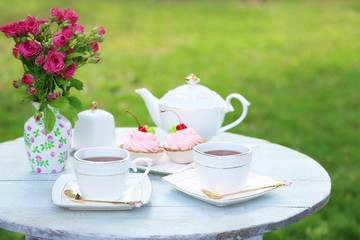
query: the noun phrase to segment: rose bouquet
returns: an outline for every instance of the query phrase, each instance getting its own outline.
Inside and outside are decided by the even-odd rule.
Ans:
[[[58,109],[62,115],[69,119],[72,124],[77,120],[77,112],[82,110],[82,105],[79,99],[70,95],[70,89],[83,90],[83,83],[79,80],[73,77],[76,70],[88,63],[96,63],[100,61],[99,52],[99,45],[104,39],[105,31],[103,27],[95,27],[87,36],[82,26],[77,23],[79,15],[72,9],[61,10],[55,7],[50,11],[49,20],[43,19],[38,19],[32,16],[28,16],[26,20],[10,23],[0,27],[0,31],[4,33],[6,37],[14,39],[15,45],[12,51],[14,56],[21,61],[23,68],[23,73],[21,78],[14,80],[12,84],[17,89],[22,90],[23,97],[22,101],[26,103],[33,102],[37,102],[39,106],[36,110],[34,117],[38,119],[43,119],[45,127],[46,133],[52,132],[55,122],[54,109]]]

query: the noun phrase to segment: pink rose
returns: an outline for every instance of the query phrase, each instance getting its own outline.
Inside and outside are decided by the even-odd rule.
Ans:
[[[51,154],[49,154],[53,157],[55,157],[55,152],[51,152]]]
[[[49,13],[50,18],[55,18],[56,21],[62,20],[64,19],[64,15],[63,11],[58,8],[53,8],[52,10],[51,8],[50,15]]]
[[[35,63],[39,65],[43,65],[44,63],[44,59],[40,57],[36,59],[35,62]]]
[[[68,41],[68,40],[62,33],[58,33],[54,35],[53,41],[55,46],[61,47],[66,45]]]
[[[95,27],[94,30],[98,30],[97,34],[100,35],[104,35],[106,32],[104,28],[100,26],[101,27]]]
[[[16,22],[12,22],[14,23],[10,23],[0,27],[0,31],[4,33],[9,36],[17,35],[17,29],[18,23]]]
[[[28,89],[29,94],[34,95],[36,93],[36,89],[32,89],[30,86],[29,91]]]
[[[79,25],[81,24],[77,24],[74,26],[74,30],[75,34],[76,34],[80,33],[83,34],[83,28],[84,30],[83,26]]]
[[[60,71],[64,69],[65,65],[64,60],[65,58],[64,53],[51,52],[50,51],[46,57],[43,67],[47,72],[48,73],[60,73]]]
[[[36,157],[37,160],[42,160],[42,157],[38,155]]]
[[[25,35],[29,32],[28,29],[28,25],[26,21],[19,21],[18,24],[17,29],[17,33],[20,35]]]
[[[56,173],[56,170],[55,169],[50,172],[52,173]]]
[[[32,75],[28,74],[24,74],[21,81],[26,85],[29,85],[33,83],[34,81],[34,79]]]
[[[64,10],[64,19],[70,21],[72,23],[76,23],[79,17],[77,13],[73,10],[71,9],[68,9]]]
[[[40,173],[41,173],[41,168],[37,168],[37,172]]]
[[[13,48],[13,53],[16,58],[20,57],[19,56],[19,50],[17,48]]]
[[[74,75],[76,69],[76,65],[77,64],[73,63],[71,64],[63,71],[58,75],[62,78],[69,79]]]
[[[98,42],[94,41],[93,42],[92,41],[90,45],[92,48],[91,52],[92,51],[94,53],[99,51],[99,46]]]
[[[50,100],[55,100],[56,97],[55,96],[53,93],[52,93],[48,94],[49,101]]]
[[[33,41],[30,40],[24,43],[20,43],[18,47],[19,49],[20,54],[25,58],[27,59],[31,59],[33,57],[38,55],[42,49],[41,47],[42,46],[37,43]]]
[[[53,141],[53,137],[50,135],[46,138],[50,141]]]
[[[74,33],[72,29],[73,28],[63,28],[62,30],[62,34],[66,37],[65,38],[69,39],[73,37]]]
[[[36,35],[39,33],[40,29],[40,25],[38,21],[37,21],[35,17],[29,16],[28,16],[26,20],[28,28],[28,30],[31,34]]]
[[[37,22],[38,20],[39,24],[43,24],[42,25],[49,22],[48,21],[47,19],[38,19]]]
[[[14,88],[19,88],[18,84],[19,83],[15,80],[14,79],[12,84]]]

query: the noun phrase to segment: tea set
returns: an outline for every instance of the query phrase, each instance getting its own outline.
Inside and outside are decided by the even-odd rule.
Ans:
[[[209,140],[214,136],[231,128],[243,121],[247,114],[250,103],[241,95],[237,93],[231,94],[224,100],[215,92],[200,84],[200,79],[193,74],[185,78],[187,84],[178,87],[166,93],[161,99],[157,99],[145,88],[134,90],[143,98],[152,119],[157,127],[166,131],[170,129],[177,120],[175,114],[159,114],[165,110],[171,110],[177,113],[182,120],[188,127],[192,128],[203,138],[208,140],[194,147],[193,152],[193,164],[182,164],[189,167],[176,173],[163,177],[163,181],[177,188],[176,175],[193,174],[193,185],[198,186],[193,194],[189,191],[185,191],[194,197],[219,206],[224,206],[248,199],[247,192],[257,192],[259,196],[269,190],[286,185],[275,181],[268,180],[273,184],[249,185],[253,174],[249,168],[259,148],[252,148],[243,144],[232,142],[218,142]],[[79,113],[79,120],[75,123],[72,146],[75,151],[73,160],[75,176],[68,176],[69,179],[65,180],[66,176],[60,176],[59,181],[55,182],[53,189],[57,187],[66,190],[60,195],[54,192],[52,198],[66,199],[76,205],[58,205],[76,209],[77,203],[80,209],[92,209],[91,205],[86,204],[97,204],[116,204],[122,207],[110,207],[109,210],[115,210],[132,209],[128,206],[138,207],[150,201],[150,196],[142,194],[139,200],[135,195],[146,182],[149,188],[149,181],[148,174],[153,168],[150,158],[143,157],[132,160],[128,151],[117,146],[116,141],[114,117],[109,112],[99,109],[97,103],[93,102],[90,109]],[[243,107],[243,112],[237,120],[230,124],[222,126],[226,113],[234,110],[230,102],[233,98],[238,99]],[[145,171],[141,174],[128,172],[131,168],[135,173],[139,169]],[[98,209],[106,210],[106,206]],[[169,166],[176,163],[168,162]]]

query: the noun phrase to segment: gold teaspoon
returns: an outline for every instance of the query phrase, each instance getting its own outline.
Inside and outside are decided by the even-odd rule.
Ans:
[[[210,191],[206,190],[202,190],[203,193],[208,197],[214,199],[220,199],[225,197],[249,192],[261,190],[271,188],[275,188],[283,186],[289,186],[293,183],[292,182],[288,180],[288,181],[281,182],[277,184],[273,185],[266,186],[252,189],[244,190],[232,193],[224,194],[220,194],[214,193]]]
[[[64,194],[71,200],[75,202],[86,202],[103,203],[120,204],[132,205],[138,208],[142,206],[142,202],[140,201],[119,202],[117,201],[109,201],[91,200],[87,200],[83,199],[79,193],[74,193],[72,190],[68,189],[64,191]]]

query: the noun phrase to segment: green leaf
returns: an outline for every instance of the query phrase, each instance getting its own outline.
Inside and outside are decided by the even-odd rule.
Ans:
[[[61,109],[60,110],[61,115],[62,115],[67,118],[70,122],[73,128],[75,124],[75,123],[78,119],[77,111],[72,107],[69,105],[67,105],[67,106]]]
[[[65,65],[64,69],[68,68],[67,67],[73,63],[72,59],[68,59],[65,61]]]
[[[55,122],[56,121],[55,116],[51,109],[46,106],[44,109],[44,120],[45,130],[46,134],[49,134],[52,130],[54,128]]]
[[[83,88],[83,84],[80,80],[76,79],[73,79],[73,77],[70,81],[70,86],[73,87],[74,87],[78,90],[82,90]]]
[[[66,106],[67,102],[66,98],[62,97],[60,98],[56,98],[56,99],[49,102],[49,105],[54,108],[58,108],[58,109],[62,108]]]
[[[65,58],[66,60],[78,57],[84,55],[82,53],[78,53],[74,52],[76,53],[71,53],[67,55],[66,56]]]
[[[176,125],[174,125],[170,130],[169,128],[169,133],[175,133],[176,131]]]
[[[47,102],[42,102],[39,107],[38,111],[41,112],[39,111],[44,111],[45,107],[47,107]]]
[[[77,98],[72,96],[68,98],[68,99],[70,106],[79,111],[83,110],[82,109],[82,104],[80,100]]]
[[[148,133],[149,132],[153,134],[156,134],[155,130],[153,129],[155,128],[152,128],[147,125],[144,126]]]

